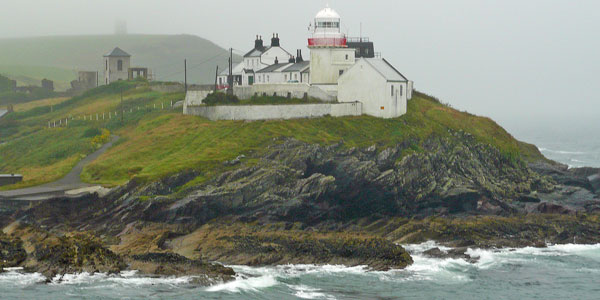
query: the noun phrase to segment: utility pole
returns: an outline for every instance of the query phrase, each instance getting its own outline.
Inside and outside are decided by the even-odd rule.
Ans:
[[[230,48],[229,66],[229,70],[228,83],[229,84],[228,93],[231,94],[233,93],[233,88],[234,80],[232,72],[233,67],[232,54],[232,48]]]
[[[217,86],[218,71],[219,69],[218,64],[216,68],[215,79],[214,92],[216,92],[218,87]]]
[[[187,59],[184,59],[184,81],[185,93],[187,94],[188,87],[187,84]]]
[[[99,85],[99,71],[97,71],[96,74],[96,87],[100,86]]]

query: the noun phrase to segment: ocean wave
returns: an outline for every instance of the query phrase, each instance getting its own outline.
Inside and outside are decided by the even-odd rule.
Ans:
[[[488,269],[502,265],[509,264],[523,264],[531,261],[535,261],[535,256],[544,256],[548,257],[557,256],[577,256],[584,257],[596,260],[600,260],[600,244],[592,245],[569,244],[559,245],[549,245],[545,248],[526,247],[522,248],[513,248],[491,249],[469,248],[465,253],[478,261],[471,263],[463,259],[455,258],[433,258],[423,255],[424,251],[436,247],[443,251],[450,249],[442,246],[430,241],[425,243],[413,245],[405,245],[404,247],[411,253],[414,263],[404,270],[404,271],[411,275],[401,280],[430,280],[444,282],[454,282],[471,281],[469,273],[478,269]]]
[[[332,300],[336,299],[334,296],[323,293],[320,289],[314,288],[304,285],[288,285],[289,288],[295,291],[293,296],[295,296],[302,299],[325,299]]]
[[[137,271],[125,271],[118,274],[94,273],[95,274],[86,273],[82,273],[58,275],[53,278],[50,283],[52,285],[91,285],[101,283],[110,283],[121,286],[136,286],[159,285],[166,285],[175,286],[189,283],[195,278],[191,276],[177,277],[151,277],[137,276]]]
[[[550,149],[546,148],[540,147],[537,149],[541,152],[546,152],[559,154],[578,155],[583,155],[588,154],[585,152],[577,151],[573,151],[555,150]]]
[[[207,292],[223,292],[238,293],[244,291],[251,291],[255,292],[261,289],[268,288],[279,284],[275,277],[271,275],[267,275],[255,277],[250,277],[243,275],[237,275],[237,278],[233,281],[228,282],[214,285],[207,288],[206,289]]]
[[[25,273],[17,272],[23,268],[4,268],[5,273],[0,273],[0,285],[5,286],[7,285],[12,286],[28,286],[44,282],[47,280],[42,274],[38,273]]]

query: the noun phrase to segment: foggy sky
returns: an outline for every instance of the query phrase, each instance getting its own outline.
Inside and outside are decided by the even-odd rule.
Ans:
[[[523,128],[537,124],[567,124],[577,121],[583,126],[600,119],[600,1],[592,0],[496,0],[338,0],[328,2],[342,17],[342,30],[352,36],[358,36],[362,21],[363,35],[375,42],[375,48],[407,77],[415,82],[415,88],[436,96],[457,108],[493,118],[504,125]],[[90,34],[112,34],[116,19],[127,20],[129,33],[166,34],[194,34],[213,41],[225,48],[233,47],[241,54],[253,47],[254,36],[259,33],[267,38],[274,32],[279,33],[283,47],[293,53],[300,47],[308,58],[306,46],[307,26],[316,13],[327,2],[322,0],[253,0],[249,1],[163,0],[0,0],[0,37]],[[600,120],[595,128],[600,129]]]

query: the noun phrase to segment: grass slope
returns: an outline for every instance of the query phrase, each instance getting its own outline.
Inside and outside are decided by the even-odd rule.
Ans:
[[[151,180],[188,169],[198,169],[201,174],[195,182],[200,182],[225,168],[223,162],[244,154],[249,157],[253,154],[260,154],[270,144],[281,137],[289,137],[310,143],[329,144],[344,141],[345,147],[365,147],[375,144],[383,147],[407,141],[412,144],[411,151],[422,151],[420,143],[432,135],[451,137],[447,129],[468,131],[482,142],[495,146],[504,154],[514,159],[535,160],[545,159],[534,146],[519,142],[489,118],[479,117],[444,106],[435,99],[418,92],[408,104],[408,114],[396,119],[381,119],[367,116],[336,118],[329,117],[310,119],[259,121],[254,122],[232,121],[210,121],[199,117],[182,115],[180,110],[152,109],[153,105],[159,105],[183,98],[183,94],[164,94],[151,91],[145,82],[120,82],[93,90],[85,94],[54,105],[51,112],[49,106],[38,106],[26,111],[14,113],[0,120],[0,142],[7,142],[0,146],[0,172],[26,173],[25,186],[53,180],[65,174],[80,158],[94,150],[97,145],[91,145],[90,138],[83,135],[88,128],[107,128],[121,137],[120,141],[97,160],[85,168],[82,177],[84,181],[109,185],[123,184],[134,177],[144,180]],[[122,124],[119,118],[102,121],[83,121],[76,118],[95,112],[104,112],[120,110],[120,89],[124,89],[124,109],[130,111]],[[74,116],[67,129],[49,129],[44,126],[47,122],[65,116]],[[40,172],[39,177],[28,172],[42,169],[55,171],[51,173]]]
[[[196,36],[188,35],[96,35],[94,36],[64,36],[0,39],[0,72],[12,77],[40,79],[45,78],[55,80],[62,84],[75,79],[74,70],[99,71],[102,77],[103,65],[103,55],[111,51],[114,47],[118,46],[132,55],[132,66],[145,66],[151,68],[160,80],[167,81],[183,81],[183,61],[186,57],[188,61],[188,81],[194,83],[214,83],[214,69],[217,64],[223,69],[227,64],[228,51],[209,41]]]

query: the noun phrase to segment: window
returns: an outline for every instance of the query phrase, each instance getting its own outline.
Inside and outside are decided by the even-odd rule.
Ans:
[[[270,77],[268,74],[267,77],[266,82],[270,82]]]
[[[400,85],[399,96],[402,96],[403,94],[403,87],[404,86]]]
[[[339,70],[339,76],[343,75],[344,71],[345,70]]]
[[[393,98],[394,94],[394,87],[392,84],[391,89],[391,95]]]
[[[349,59],[349,55],[347,53],[345,56],[346,61],[347,60]]]
[[[338,22],[317,22],[317,27],[322,28],[338,28],[340,27],[340,23]]]
[[[106,70],[108,70],[108,60],[105,60],[106,66]]]
[[[294,74],[294,79],[297,80],[298,78],[298,74]]]
[[[122,71],[123,69],[123,64],[122,60],[118,60],[117,65],[117,67],[118,71]]]
[[[284,80],[287,81],[288,80],[288,76],[286,75],[284,75]]]

